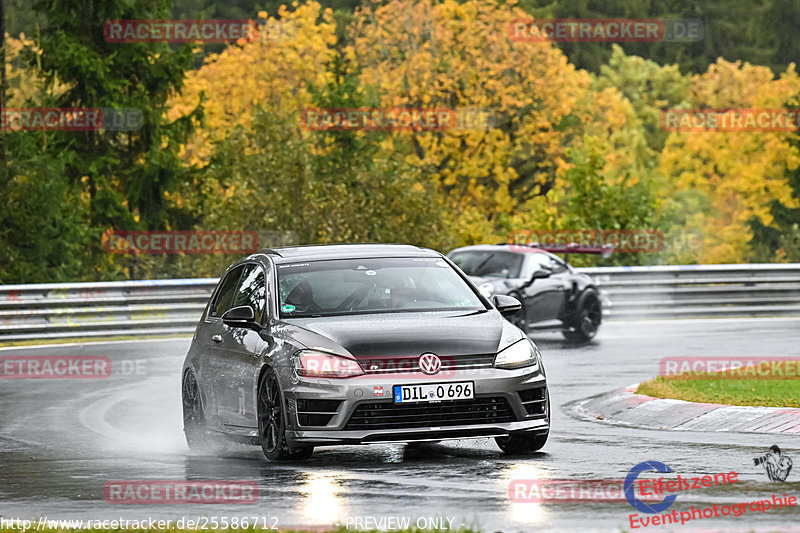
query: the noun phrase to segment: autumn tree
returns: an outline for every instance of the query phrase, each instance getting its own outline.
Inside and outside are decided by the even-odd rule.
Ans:
[[[555,185],[560,173],[568,166],[566,149],[579,130],[578,104],[590,86],[589,76],[569,65],[564,55],[549,43],[512,43],[508,32],[511,19],[526,16],[520,10],[503,8],[487,2],[444,2],[397,0],[360,11],[353,26],[354,44],[344,52],[363,66],[363,82],[378,89],[382,107],[439,108],[485,110],[494,119],[487,126],[469,124],[443,132],[415,132],[410,137],[397,135],[387,140],[391,150],[403,152],[413,164],[432,171],[438,187],[443,191],[457,241],[461,244],[507,238],[513,213],[528,209],[535,198],[543,198]],[[549,214],[542,212],[534,218],[543,219]]]
[[[761,262],[783,261],[794,262],[800,262],[800,158],[794,158],[785,170],[785,176],[791,191],[791,196],[790,200],[775,198],[768,202],[769,212],[772,219],[772,223],[763,220],[759,217],[754,215],[748,221],[752,234],[752,238],[749,244],[751,251],[747,258],[752,261]],[[800,139],[796,133],[789,133],[786,138],[794,155],[800,155]],[[787,100],[785,107],[792,109],[800,109],[800,95],[796,94]]]
[[[83,253],[88,263],[112,270],[114,261],[105,254],[101,242],[102,233],[112,227],[119,229],[162,229],[185,215],[167,197],[185,171],[185,166],[178,156],[179,145],[191,128],[191,111],[169,122],[163,118],[167,97],[182,86],[184,72],[192,62],[192,51],[187,45],[175,53],[164,43],[123,44],[106,42],[103,32],[104,22],[115,19],[153,19],[168,18],[169,1],[106,2],[99,0],[66,0],[55,3],[42,0],[33,5],[46,20],[36,42],[36,49],[26,51],[28,64],[43,73],[46,98],[39,105],[68,108],[123,108],[136,110],[141,118],[126,131],[51,132],[25,134],[39,144],[40,150],[58,157],[63,171],[49,179],[64,180],[80,189],[88,204],[88,224],[93,235],[92,245],[84,248]],[[54,90],[59,85],[66,87],[62,92]]]
[[[670,198],[667,207],[674,215],[674,224],[702,232],[704,236],[702,250],[698,250],[698,261],[704,263],[735,263],[744,261],[748,253],[748,244],[752,237],[749,220],[757,219],[767,226],[772,224],[771,204],[775,200],[788,207],[797,207],[797,200],[792,198],[792,189],[784,173],[798,166],[798,154],[782,133],[765,131],[740,131],[728,132],[711,130],[696,132],[676,132],[669,135],[661,158],[660,169],[666,177],[664,193]],[[800,79],[792,67],[775,80],[769,68],[738,62],[732,63],[721,59],[704,73],[693,77],[688,100],[693,108],[705,107],[715,109],[779,108],[800,89]]]

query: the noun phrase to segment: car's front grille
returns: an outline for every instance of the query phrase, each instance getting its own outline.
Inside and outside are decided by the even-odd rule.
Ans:
[[[371,375],[415,372],[419,372],[419,355],[415,356],[362,358],[359,362],[366,373]],[[486,368],[492,367],[496,354],[475,354],[477,355],[439,356],[442,364],[439,372]]]
[[[337,412],[342,401],[340,400],[297,399],[297,413],[299,426],[326,426]]]
[[[523,405],[529,416],[546,416],[546,387],[542,386],[517,392]]]
[[[508,422],[517,420],[506,399],[502,397],[478,398],[467,400],[446,401],[441,403],[422,403],[396,404],[387,402],[362,404],[357,407],[346,426],[345,430],[358,430],[399,429],[425,427],[435,427]]]

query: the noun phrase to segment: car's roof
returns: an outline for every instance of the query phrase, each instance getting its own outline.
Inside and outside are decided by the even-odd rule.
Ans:
[[[267,251],[276,264],[303,261],[387,257],[441,257],[440,253],[430,249],[401,244],[333,244],[331,245],[314,245],[274,248]]]

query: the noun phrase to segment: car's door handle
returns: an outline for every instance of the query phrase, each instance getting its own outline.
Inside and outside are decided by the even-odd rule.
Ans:
[[[222,342],[222,338],[221,335],[216,334],[211,337],[212,341],[217,342],[217,343]]]

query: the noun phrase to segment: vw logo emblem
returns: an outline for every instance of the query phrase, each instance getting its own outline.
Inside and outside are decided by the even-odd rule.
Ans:
[[[436,374],[440,371],[441,367],[441,360],[436,354],[432,353],[425,353],[420,356],[419,361],[419,366],[421,371],[425,374],[432,375]]]

